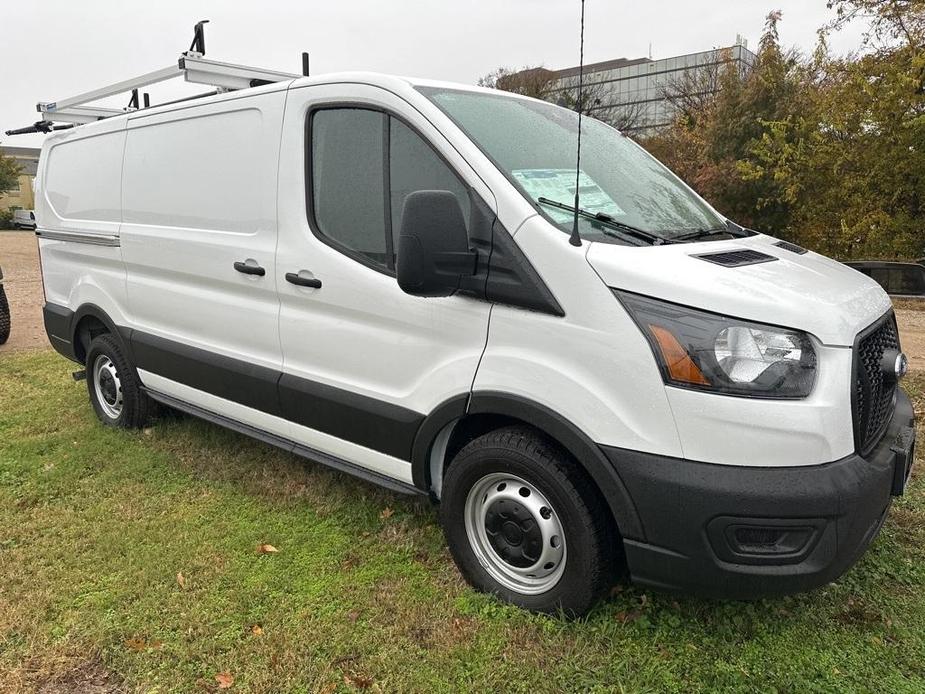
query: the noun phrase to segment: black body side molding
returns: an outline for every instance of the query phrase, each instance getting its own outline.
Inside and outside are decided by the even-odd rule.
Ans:
[[[278,385],[282,416],[290,421],[375,450],[403,460],[410,460],[413,439],[425,416],[412,410],[352,392],[287,374],[281,374]]]
[[[232,358],[135,330],[130,330],[130,338],[132,357],[136,367],[225,399],[277,416],[281,415],[277,386],[280,376],[279,371]]]
[[[105,311],[94,304],[83,304],[75,312],[66,307],[47,302],[43,308],[44,325],[51,344],[58,353],[76,363],[83,363],[78,354],[79,342],[84,339],[89,341],[89,336],[78,334],[77,329],[83,319],[87,317],[91,317],[106,327],[108,331],[123,342],[124,346],[128,347],[127,330],[118,328]]]

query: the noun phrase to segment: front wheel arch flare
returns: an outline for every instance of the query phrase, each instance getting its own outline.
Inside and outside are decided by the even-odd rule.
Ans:
[[[596,444],[574,424],[546,406],[522,397],[494,391],[475,391],[468,398],[468,407],[465,406],[466,395],[450,399],[434,410],[422,425],[415,439],[412,456],[412,472],[415,485],[425,491],[430,491],[430,458],[434,441],[442,429],[457,420],[456,426],[474,416],[496,416],[501,427],[518,422],[534,428],[560,445],[578,462],[591,478],[603,497],[616,523],[620,535],[627,539],[645,541],[645,536],[641,521],[631,498],[617,471]],[[450,461],[444,460],[444,468]]]

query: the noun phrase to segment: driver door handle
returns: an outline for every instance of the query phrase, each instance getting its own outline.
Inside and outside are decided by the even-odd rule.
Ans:
[[[290,273],[285,274],[285,279],[292,284],[303,287],[318,288],[322,288],[322,281],[316,278],[303,277],[297,273]]]
[[[263,276],[267,273],[264,268],[258,265],[237,261],[233,265],[235,270],[241,273],[250,275]]]

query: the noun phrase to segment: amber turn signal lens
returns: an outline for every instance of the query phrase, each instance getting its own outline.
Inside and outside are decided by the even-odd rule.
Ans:
[[[692,384],[709,386],[710,382],[705,377],[700,369],[691,359],[686,351],[671,332],[664,328],[649,324],[649,329],[655,338],[657,342],[670,376],[673,380]]]

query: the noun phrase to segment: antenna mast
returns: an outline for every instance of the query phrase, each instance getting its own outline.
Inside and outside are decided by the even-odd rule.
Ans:
[[[576,178],[574,204],[574,213],[572,233],[569,240],[571,245],[578,247],[582,245],[581,239],[578,228],[579,222],[579,211],[580,207],[579,200],[580,166],[581,142],[581,129],[583,102],[583,50],[584,32],[585,0],[581,0],[580,43],[580,56],[578,90],[577,104],[578,112],[578,134],[576,164]]]

